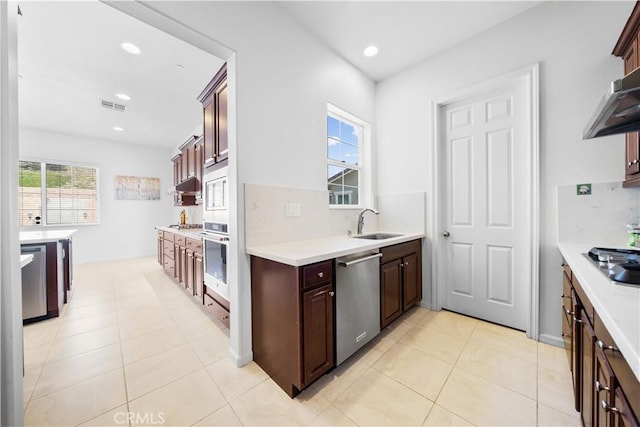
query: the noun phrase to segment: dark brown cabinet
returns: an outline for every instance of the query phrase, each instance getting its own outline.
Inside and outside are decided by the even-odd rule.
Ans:
[[[625,75],[636,69],[640,64],[639,45],[640,35],[640,6],[637,2],[613,50],[612,54],[619,57],[623,60]],[[625,180],[622,185],[625,187],[640,186],[640,132],[631,132],[626,134],[625,167]]]
[[[258,257],[251,256],[252,342],[254,359],[289,396],[293,397],[334,366],[335,360],[334,341],[335,280],[334,261],[331,260],[301,267],[295,267]]]
[[[385,327],[413,305],[419,304],[422,297],[421,240],[416,240],[409,242],[381,248],[382,256],[381,260],[380,273],[381,280],[380,319],[381,328]]]
[[[227,164],[228,154],[228,126],[227,122],[228,112],[228,97],[227,74],[226,63],[217,73],[198,97],[203,107],[203,163],[205,168],[223,166]]]
[[[202,199],[202,173],[203,169],[202,162],[202,152],[201,148],[202,144],[202,137],[191,136],[179,147],[180,153],[172,158],[173,168],[174,185],[177,190],[174,196],[174,205],[179,206],[193,206],[201,203]]]
[[[179,234],[158,230],[157,234],[158,244],[158,261],[169,275],[182,285],[189,294],[194,296],[202,305],[204,284],[203,245],[201,240],[188,237]]]
[[[573,378],[576,401],[576,408],[581,414],[582,423],[585,427],[592,426],[602,427],[625,426],[638,426],[638,419],[636,414],[640,413],[640,384],[628,363],[621,354],[579,282],[573,275],[568,265],[563,262],[563,336],[565,340],[565,347],[570,357],[570,366]],[[573,324],[573,329],[567,332],[568,323]],[[568,300],[567,294],[572,295]]]

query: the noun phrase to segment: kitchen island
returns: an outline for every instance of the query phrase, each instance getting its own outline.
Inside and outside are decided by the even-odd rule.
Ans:
[[[27,252],[37,247],[44,258],[45,268],[46,298],[46,306],[33,320],[59,316],[64,304],[69,301],[71,297],[73,276],[72,253],[72,235],[78,230],[72,229],[64,229],[62,230],[51,230],[21,231],[19,235],[22,252]]]

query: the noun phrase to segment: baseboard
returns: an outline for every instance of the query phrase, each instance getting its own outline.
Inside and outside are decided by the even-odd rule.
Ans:
[[[234,351],[230,348],[229,347],[228,355],[230,359],[234,362],[237,367],[240,367],[248,364],[253,361],[253,355],[252,351],[251,351],[247,353],[242,356],[239,355]]]
[[[420,303],[420,307],[430,310],[432,310],[432,304],[429,303],[424,301],[421,301]]]
[[[557,347],[564,347],[564,340],[560,337],[547,334],[540,334],[539,337],[539,341],[548,344],[553,345]]]

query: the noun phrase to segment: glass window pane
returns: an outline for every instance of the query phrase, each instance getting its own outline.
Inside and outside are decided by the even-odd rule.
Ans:
[[[348,142],[352,144],[358,144],[359,136],[358,132],[355,127],[350,124],[344,122],[340,122],[340,139],[343,141]]]
[[[42,213],[41,162],[35,162],[19,161],[19,186],[18,190],[19,206],[19,226],[23,227],[26,226],[40,225]]]
[[[328,116],[327,121],[327,136],[329,137],[333,137],[337,139],[339,139],[340,135],[340,123],[337,119],[330,116]]]

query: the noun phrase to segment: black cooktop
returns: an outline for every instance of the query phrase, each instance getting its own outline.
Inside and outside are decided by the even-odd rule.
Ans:
[[[627,285],[640,286],[640,250],[622,249],[603,248],[593,247],[586,255],[599,270],[614,282]]]

